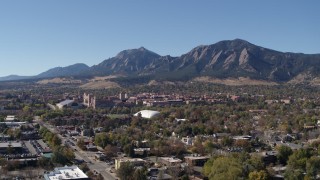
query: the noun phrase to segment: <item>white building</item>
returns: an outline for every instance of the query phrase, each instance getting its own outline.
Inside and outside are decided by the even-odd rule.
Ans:
[[[65,100],[61,102],[56,104],[56,105],[58,108],[59,109],[63,109],[65,107],[71,106],[74,102],[74,100]]]
[[[11,115],[8,115],[5,119],[6,122],[14,122],[12,121],[16,120],[15,116]]]
[[[62,179],[85,180],[89,179],[87,175],[81,170],[76,166],[69,166],[71,167],[66,166],[64,167],[59,167],[54,169],[54,171],[49,173],[50,174],[44,174],[44,176],[45,180],[55,180]]]
[[[140,117],[145,118],[149,119],[157,116],[160,115],[160,112],[151,110],[144,110],[140,111],[133,115],[136,116],[142,116]]]
[[[120,168],[123,163],[128,162],[132,164],[132,165],[136,167],[137,166],[143,166],[145,162],[143,159],[137,158],[122,158],[120,159],[115,159],[115,168],[116,170]]]
[[[193,138],[191,137],[182,137],[181,141],[185,144],[190,146],[193,145]]]

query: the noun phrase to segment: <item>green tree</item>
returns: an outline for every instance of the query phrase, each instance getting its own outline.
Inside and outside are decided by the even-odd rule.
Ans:
[[[50,159],[45,157],[40,157],[42,158],[39,158],[38,162],[37,162],[39,167],[41,167],[45,169],[49,169],[52,165]]]
[[[147,180],[147,172],[146,168],[141,168],[143,169],[136,169],[133,175],[133,180]]]
[[[243,169],[241,163],[236,158],[232,157],[219,157],[212,162],[212,161],[208,161],[206,164],[209,162],[209,164],[213,163],[212,164],[211,168],[207,167],[206,166],[206,170],[204,171],[206,176],[208,176],[210,180],[219,180],[230,179],[230,180],[234,179],[243,178]]]
[[[317,179],[317,175],[320,171],[320,158],[318,157],[312,156],[311,158],[307,160],[306,167],[306,171],[307,175],[313,179]]]
[[[135,156],[134,149],[134,145],[132,144],[128,144],[124,146],[124,152],[130,157],[134,157]]]
[[[52,162],[57,163],[62,165],[66,165],[68,161],[68,160],[63,154],[60,150],[55,150],[57,151],[53,151],[52,160]]]
[[[108,138],[106,134],[107,133],[99,133],[95,135],[95,144],[103,148],[105,148],[105,147],[109,142]]]
[[[289,169],[291,168],[294,169],[300,169],[305,170],[306,166],[307,159],[310,157],[310,153],[309,150],[303,149],[302,149],[295,151],[289,158],[288,163],[287,161]]]
[[[31,107],[27,105],[23,107],[23,112],[28,113],[26,112],[30,112],[31,108]]]
[[[78,167],[85,173],[89,171],[90,171],[90,170],[87,164],[85,163],[83,163]]]
[[[293,152],[293,153],[289,158],[287,162],[287,167],[284,175],[286,179],[302,179],[306,170],[306,167],[307,161],[310,156],[310,151],[306,149],[300,149],[298,150]]]
[[[73,160],[75,156],[74,155],[73,151],[69,148],[63,147],[58,147],[53,150],[52,162],[60,164],[65,165],[69,162]]]
[[[300,169],[292,169],[289,171],[286,170],[284,175],[285,179],[292,180],[300,180],[304,179],[304,171]]]
[[[61,140],[57,135],[53,135],[53,136],[50,141],[50,142],[53,147],[60,146],[61,144]]]
[[[233,139],[230,137],[226,137],[228,136],[224,137],[223,137],[221,141],[221,144],[224,146],[231,146],[233,143]]]
[[[268,178],[268,173],[267,175],[266,171],[262,170],[260,171],[254,171],[250,173],[249,174],[249,180],[267,180]]]
[[[86,148],[86,146],[83,138],[81,138],[77,141],[77,145],[80,149],[85,150]]]
[[[262,160],[261,156],[257,155],[251,155],[249,159],[247,160],[246,164],[250,165],[249,166],[248,169],[250,172],[253,171],[260,171],[265,169],[265,166],[263,161]]]
[[[291,148],[287,146],[282,146],[284,145],[280,146],[278,149],[278,153],[277,156],[279,163],[284,164],[282,165],[286,165],[290,155],[292,155],[293,152]]]
[[[132,180],[133,177],[132,176],[134,172],[134,168],[132,164],[129,162],[125,162],[123,163],[122,163],[120,167],[116,172],[118,177],[122,180]]]
[[[189,180],[189,176],[186,174],[184,175],[183,175],[181,179],[184,180]]]

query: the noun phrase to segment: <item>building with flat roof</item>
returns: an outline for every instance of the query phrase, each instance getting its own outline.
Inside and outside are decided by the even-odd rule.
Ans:
[[[180,165],[182,162],[182,160],[177,158],[171,157],[162,157],[159,159],[161,160],[159,161],[167,166],[173,166]]]
[[[55,180],[62,179],[83,180],[87,180],[89,179],[87,175],[81,170],[76,166],[67,166],[63,167],[59,167],[54,169],[55,170],[47,174],[44,174],[44,176],[45,180]]]
[[[4,124],[9,127],[20,127],[22,125],[26,124],[26,122],[17,122],[10,121],[6,122],[0,122],[0,124]]]
[[[56,106],[60,109],[64,109],[62,108],[67,107],[70,106],[68,107],[72,106],[73,102],[74,104],[74,100],[65,100],[61,102],[56,104]]]
[[[115,159],[115,168],[116,170],[120,168],[123,163],[128,162],[132,164],[134,166],[143,166],[145,162],[145,160],[138,158],[122,158],[120,159]]]
[[[189,155],[191,156],[185,156],[184,158],[186,163],[190,166],[202,166],[200,167],[204,166],[204,165],[209,159],[209,157],[207,156]]]
[[[22,146],[21,142],[14,142],[8,141],[10,142],[1,142],[0,145],[0,153],[10,153],[8,152],[10,147],[11,149],[12,147],[12,151],[17,152],[21,151],[22,150]]]
[[[1,132],[0,137],[0,141],[7,141],[11,138],[10,137],[9,135],[2,134]]]
[[[99,151],[99,153],[98,151],[95,155],[95,159],[98,160],[103,161],[107,159],[107,156],[103,153]]]
[[[17,120],[14,115],[8,115],[5,119],[6,122],[12,122],[16,120]]]

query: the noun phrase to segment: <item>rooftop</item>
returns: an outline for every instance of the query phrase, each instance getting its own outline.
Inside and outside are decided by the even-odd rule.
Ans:
[[[183,161],[177,158],[169,157],[161,157],[162,160],[167,161],[171,163],[179,163]]]
[[[16,119],[15,116],[11,115],[8,115],[5,119],[5,121],[14,121]]]
[[[192,156],[187,156],[183,157],[186,159],[195,160],[210,159],[209,158],[208,156],[194,156],[190,155]]]
[[[74,102],[74,100],[65,100],[57,104],[58,107],[60,104],[60,106],[64,106]]]
[[[0,148],[5,148],[9,147],[9,145],[13,148],[15,148],[22,147],[22,146],[21,142],[1,142],[0,144]]]
[[[160,112],[151,110],[144,110],[140,111],[133,115],[135,116],[139,116],[139,114],[140,114],[142,118],[147,118],[149,119],[156,116],[160,114]]]
[[[141,161],[139,162],[144,162],[144,160],[140,158],[122,158],[117,160],[119,160],[119,162],[136,162]]]
[[[76,166],[69,166],[71,167],[66,166],[65,167],[61,167],[55,168],[55,170],[54,171],[49,173],[50,174],[45,174],[44,177],[46,180],[50,180],[67,179],[88,179],[88,176],[81,170]]]

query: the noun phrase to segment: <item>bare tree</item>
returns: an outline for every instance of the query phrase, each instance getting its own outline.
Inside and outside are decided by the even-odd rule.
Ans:
[[[1,166],[0,173],[1,171],[0,175],[0,179],[6,179],[8,174],[8,172],[7,168],[6,168],[3,166]]]
[[[180,167],[178,166],[170,166],[172,167],[168,167],[169,171],[169,173],[172,177],[174,179],[178,179],[180,171]]]
[[[36,172],[30,167],[29,167],[25,169],[24,172],[26,178],[31,179],[31,180],[36,178]]]

